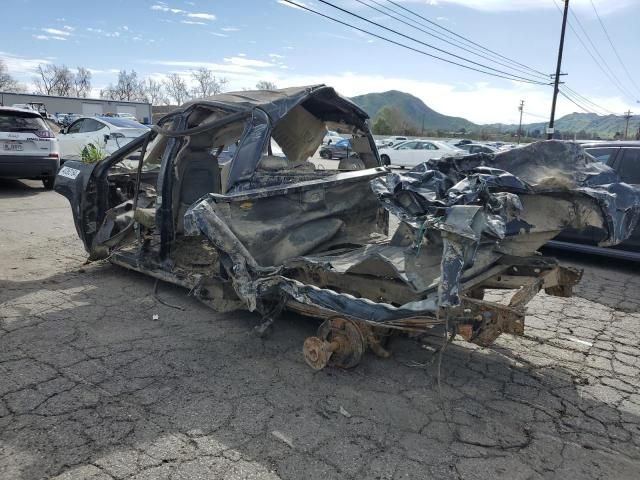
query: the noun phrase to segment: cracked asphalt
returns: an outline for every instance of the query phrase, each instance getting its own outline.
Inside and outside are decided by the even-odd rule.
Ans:
[[[163,284],[158,291],[164,301],[184,307],[183,311],[163,305],[152,296],[154,280],[102,262],[84,266],[85,255],[73,225],[69,205],[62,196],[41,190],[39,182],[0,181],[0,440],[0,478],[5,479],[354,479],[640,479],[640,280],[635,265],[564,255],[565,263],[585,268],[585,278],[572,299],[538,296],[531,302],[524,337],[503,335],[490,350],[456,340],[444,351],[439,388],[434,352],[441,339],[422,345],[412,339],[392,339],[393,358],[384,361],[368,353],[361,365],[352,370],[311,371],[301,358],[302,341],[318,327],[316,322],[289,313],[277,322],[271,336],[261,340],[251,332],[258,319],[250,313],[216,314],[178,288]]]

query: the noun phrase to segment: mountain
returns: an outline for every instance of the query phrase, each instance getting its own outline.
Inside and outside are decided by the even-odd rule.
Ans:
[[[591,113],[571,113],[560,118],[555,121],[555,131],[570,134],[586,134],[603,138],[612,138],[618,133],[624,133],[626,121],[625,117],[614,115],[608,115],[604,116]],[[631,118],[629,122],[628,132],[629,138],[635,138],[636,133],[640,127],[640,119],[636,118]],[[548,122],[546,122],[523,125],[523,130],[533,131],[537,129],[541,132],[545,131]],[[517,129],[516,125],[510,127]]]
[[[423,130],[428,134],[434,134],[438,131],[451,132],[459,132],[462,128],[467,133],[516,133],[519,125],[497,124],[478,125],[463,118],[444,115],[430,108],[419,98],[404,92],[392,90],[385,92],[368,94],[352,97],[351,100],[365,110],[371,116],[374,133],[391,134],[420,134]],[[570,136],[577,134],[584,139],[591,137],[613,138],[617,132],[624,133],[626,120],[621,116],[611,115],[603,116],[592,113],[571,113],[555,120],[555,129],[557,133]],[[544,135],[548,122],[522,124],[523,131],[539,137]],[[634,138],[640,127],[640,117],[630,119],[628,131],[629,138]]]
[[[438,130],[451,131],[458,131],[463,128],[467,130],[476,130],[479,126],[463,118],[444,115],[433,110],[426,105],[419,98],[404,92],[392,90],[387,92],[366,94],[350,98],[351,100],[366,111],[371,118],[374,125],[379,118],[384,118],[396,124],[399,116],[407,128],[411,127],[418,132],[422,130],[423,122],[425,130],[434,131]]]

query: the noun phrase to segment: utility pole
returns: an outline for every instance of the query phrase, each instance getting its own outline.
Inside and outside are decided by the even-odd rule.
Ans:
[[[549,124],[547,131],[547,139],[552,139],[554,132],[554,126],[556,103],[559,90],[559,85],[564,42],[566,27],[569,4],[569,0],[564,0],[565,3],[564,8],[560,42],[559,46],[556,71],[554,79],[554,88],[551,113]]]
[[[521,100],[518,109],[520,112],[520,116],[518,132],[518,142],[516,143],[520,144],[522,128],[522,118],[523,112],[524,100]]]
[[[624,140],[627,140],[628,129],[630,118],[631,120],[632,113],[629,109],[625,114],[624,117],[626,121],[624,136]]]

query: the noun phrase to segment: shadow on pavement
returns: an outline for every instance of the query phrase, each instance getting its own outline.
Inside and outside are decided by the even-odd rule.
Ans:
[[[4,179],[0,178],[0,200],[6,198],[16,198],[36,195],[39,193],[46,191],[43,186],[42,182],[37,180],[29,181],[25,181],[13,179]]]
[[[0,440],[4,451],[0,459],[0,477],[17,479],[48,478],[66,472],[65,478],[284,478],[288,479],[413,478],[637,478],[640,471],[640,432],[637,403],[629,403],[629,388],[605,385],[606,370],[599,379],[580,372],[580,366],[557,361],[540,365],[530,354],[535,344],[509,355],[510,349],[481,349],[455,342],[444,351],[441,372],[441,391],[437,385],[437,362],[433,352],[413,339],[399,338],[392,341],[393,358],[384,361],[368,353],[359,367],[348,371],[328,369],[313,373],[301,356],[303,338],[314,333],[318,323],[289,313],[277,322],[272,335],[262,340],[251,332],[259,317],[246,312],[217,315],[176,287],[165,285],[159,291],[164,300],[185,307],[183,312],[158,303],[152,296],[153,279],[109,265],[90,265],[84,273],[63,273],[35,282],[3,282],[0,286]]]

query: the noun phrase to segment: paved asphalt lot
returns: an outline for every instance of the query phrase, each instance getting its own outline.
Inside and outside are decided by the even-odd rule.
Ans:
[[[541,479],[640,479],[640,279],[633,265],[565,256],[566,264],[581,264],[587,271],[574,299],[539,296],[530,304],[525,337],[502,336],[492,349],[481,349],[457,340],[444,353],[439,395],[432,345],[399,338],[392,341],[393,358],[385,361],[368,354],[360,366],[350,371],[328,369],[314,374],[300,356],[303,339],[315,331],[315,322],[289,314],[279,321],[272,336],[260,340],[251,331],[258,318],[246,312],[218,315],[173,286],[162,285],[159,294],[166,301],[184,307],[184,312],[166,306],[153,299],[153,279],[104,263],[83,266],[85,255],[75,233],[68,203],[60,195],[42,190],[40,182],[0,181],[0,478],[5,479],[316,479]]]

